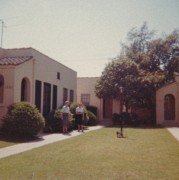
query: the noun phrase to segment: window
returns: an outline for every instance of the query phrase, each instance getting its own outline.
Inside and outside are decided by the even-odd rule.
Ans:
[[[53,109],[56,109],[57,107],[57,86],[55,85],[53,85],[53,102],[52,106],[53,104]]]
[[[57,79],[61,80],[60,79],[60,72],[57,72]]]
[[[51,84],[47,83],[44,83],[44,87],[43,102],[43,115],[45,115],[49,114],[51,105]]]
[[[35,103],[38,109],[41,110],[41,96],[42,82],[38,80],[36,80],[35,91]]]
[[[70,90],[70,102],[73,102],[74,100],[74,91],[72,90]]]
[[[28,79],[29,78],[23,78],[21,84],[21,101],[29,101],[30,99],[30,83]]]
[[[90,105],[90,94],[81,94],[81,102],[85,105]]]
[[[106,118],[112,118],[112,99],[103,99],[103,117]]]
[[[68,98],[68,89],[67,88],[63,88],[63,102],[64,104],[66,100],[67,102]]]
[[[4,89],[4,78],[0,73],[0,103],[3,103]]]
[[[175,97],[173,95],[169,94],[165,96],[164,101],[164,119],[167,120],[175,120]]]

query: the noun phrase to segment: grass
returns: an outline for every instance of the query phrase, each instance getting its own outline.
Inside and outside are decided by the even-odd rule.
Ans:
[[[13,138],[9,138],[5,137],[0,131],[0,148],[2,148],[7,147],[12,145],[17,144],[17,142],[13,140],[11,139]]]
[[[10,146],[15,144],[17,143],[12,142],[8,142],[4,140],[0,140],[0,148],[2,148]]]
[[[21,143],[26,142],[27,142],[37,139],[37,137],[23,137],[23,139],[21,135],[21,137],[14,136],[12,135],[10,136],[4,135],[0,133],[0,148],[2,148],[10,146]]]
[[[166,129],[162,128],[139,129],[135,128],[125,128],[124,131],[126,138],[116,138],[116,131],[119,129],[110,127],[112,128],[105,128],[87,133],[73,138],[48,145],[20,154],[2,159],[0,161],[0,180],[14,179],[27,179],[39,180],[50,179],[55,180],[59,179],[68,180],[92,179],[97,180],[101,179],[106,180],[174,180],[179,178],[179,143]]]

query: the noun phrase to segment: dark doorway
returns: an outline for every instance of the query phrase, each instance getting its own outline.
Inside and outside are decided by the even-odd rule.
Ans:
[[[30,84],[28,79],[27,78],[23,78],[21,84],[21,101],[29,101],[30,99]]]
[[[41,93],[42,85],[41,81],[37,80],[36,79],[35,92],[35,102],[36,106],[39,110],[40,112],[41,108]]]
[[[4,93],[4,78],[0,73],[0,103],[3,103]]]
[[[55,85],[53,85],[53,108],[54,110],[57,109],[57,86]]]
[[[51,85],[48,83],[44,83],[44,87],[43,102],[43,115],[48,115],[50,111],[51,103]]]
[[[112,118],[112,99],[103,99],[103,118],[110,119]]]

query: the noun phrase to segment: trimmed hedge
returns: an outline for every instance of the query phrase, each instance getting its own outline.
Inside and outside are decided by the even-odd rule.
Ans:
[[[49,115],[45,118],[46,122],[46,125],[44,131],[47,132],[62,132],[63,127],[62,126],[62,114],[61,109],[57,109],[52,111],[51,111]],[[69,115],[68,130],[71,131],[74,127],[74,125],[73,114],[70,113]]]
[[[36,135],[43,130],[44,126],[45,126],[45,122],[44,118],[36,107],[36,106],[28,102],[18,102],[9,106],[8,109],[6,116],[3,119],[3,129],[5,133],[10,134],[17,135],[32,136]]]
[[[97,116],[97,107],[95,106],[88,105],[87,104],[86,109],[91,112],[96,116]]]
[[[95,115],[95,114],[90,111],[87,111],[87,120],[86,125],[93,126],[97,124],[97,119]]]
[[[140,124],[139,119],[136,113],[131,113],[123,112],[121,113],[114,113],[112,116],[112,120],[114,125],[119,125],[123,124],[131,126],[136,126]]]

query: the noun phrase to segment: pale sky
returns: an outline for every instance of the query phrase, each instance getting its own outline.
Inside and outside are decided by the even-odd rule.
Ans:
[[[31,47],[54,59],[76,71],[78,77],[93,77],[100,76],[106,64],[120,53],[120,43],[126,41],[127,33],[134,27],[140,28],[145,21],[146,21],[150,30],[156,30],[157,37],[161,37],[164,33],[169,34],[175,29],[179,29],[179,0],[0,0],[0,18],[5,22],[3,37],[3,48],[14,48]],[[2,24],[0,22],[0,29]]]

